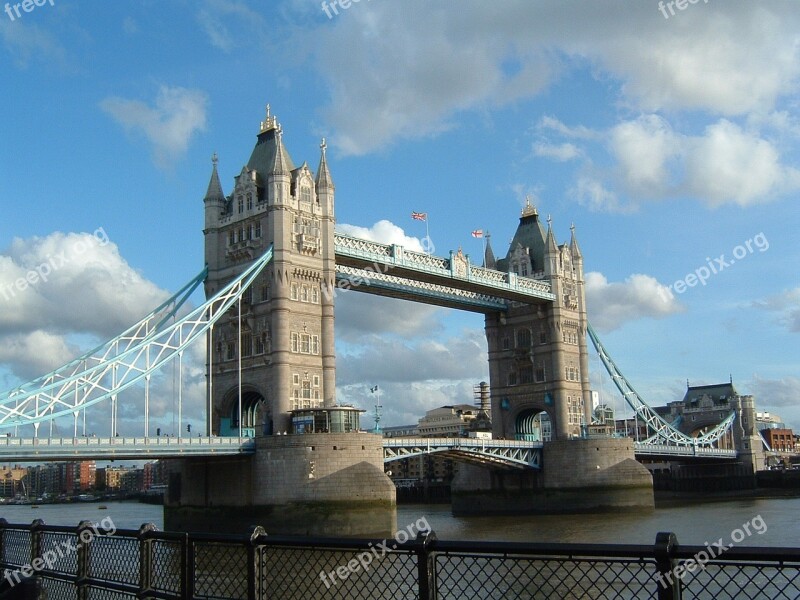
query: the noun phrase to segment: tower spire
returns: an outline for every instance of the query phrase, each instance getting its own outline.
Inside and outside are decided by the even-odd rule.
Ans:
[[[326,139],[323,137],[320,144],[321,153],[319,166],[317,171],[316,182],[317,189],[318,191],[324,188],[329,188],[333,190],[334,186],[327,163],[326,152],[327,146]]]
[[[219,178],[217,169],[218,159],[216,152],[212,155],[212,172],[206,195],[205,196],[204,200],[225,200],[225,198]]]
[[[548,225],[547,234],[545,245],[545,253],[552,253],[554,256],[557,252],[557,247],[552,230],[552,219],[550,215],[548,215],[547,220]]]
[[[575,226],[573,222],[570,228],[571,232],[570,249],[574,260],[575,259],[582,259],[582,254],[578,245],[575,234]]]
[[[275,134],[276,144],[274,163],[270,174],[279,175],[288,175],[288,170],[286,164],[286,159],[284,155],[284,149],[282,141],[282,136],[283,132],[282,127],[279,123],[276,128]]]

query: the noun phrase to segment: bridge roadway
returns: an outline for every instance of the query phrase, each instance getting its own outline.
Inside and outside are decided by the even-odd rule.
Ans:
[[[0,461],[5,463],[77,460],[149,460],[172,458],[231,456],[251,454],[255,452],[255,440],[251,437],[161,437],[112,437],[35,438],[0,437]],[[385,463],[427,454],[446,453],[461,460],[511,468],[531,468],[538,469],[542,467],[542,442],[453,437],[447,438],[388,438],[383,441]],[[698,447],[681,447],[635,442],[635,452],[638,457],[690,457],[734,460],[738,456],[735,450]]]
[[[474,265],[461,253],[451,252],[450,259],[409,250],[400,245],[388,245],[352,237],[337,233],[334,240],[338,287],[359,287],[361,291],[483,313],[505,311],[508,301],[541,304],[553,302],[556,298],[549,281],[484,268]],[[543,278],[544,272],[537,275]]]

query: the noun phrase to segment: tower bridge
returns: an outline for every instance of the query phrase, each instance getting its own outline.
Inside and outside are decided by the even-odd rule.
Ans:
[[[459,250],[444,257],[335,233],[335,189],[323,139],[316,172],[305,162],[297,167],[284,144],[282,127],[268,109],[249,160],[235,177],[231,192],[224,193],[215,154],[204,204],[205,269],[175,296],[120,336],[49,374],[0,395],[0,428],[34,425],[35,436],[29,440],[0,440],[0,455],[7,458],[160,456],[174,458],[167,509],[175,515],[227,507],[252,510],[325,503],[394,504],[394,487],[384,473],[383,463],[422,453],[445,452],[481,466],[512,468],[518,479],[486,482],[486,471],[463,471],[479,483],[459,482],[461,495],[516,486],[521,495],[544,486],[580,497],[585,487],[648,488],[650,474],[633,460],[635,455],[733,458],[756,447],[719,448],[717,442],[737,422],[734,410],[717,426],[693,436],[675,428],[646,404],[616,367],[587,322],[582,253],[572,226],[569,242],[558,244],[550,220],[544,223],[530,201],[523,209],[507,255],[498,259],[488,244],[480,267]],[[342,288],[481,313],[485,321],[494,440],[387,441],[359,431],[358,411],[339,405],[336,396],[334,305],[337,291]],[[207,403],[206,442],[152,438],[148,431],[150,378],[167,363],[182,365],[185,349],[201,337],[206,343]],[[587,333],[621,393],[653,434],[644,441],[586,439],[584,426],[591,421]],[[145,392],[144,437],[116,439],[118,404],[137,386]],[[111,438],[84,441],[77,436],[79,415],[100,404],[111,407]],[[554,441],[549,447],[523,439],[530,420],[543,411],[551,418]],[[39,439],[40,425],[71,414],[74,419],[74,437],[60,441]],[[185,301],[202,282],[208,302],[181,317]],[[530,474],[544,466],[545,482]],[[178,377],[179,412],[183,381]],[[747,431],[735,438],[750,443]],[[582,464],[580,473],[568,467]]]

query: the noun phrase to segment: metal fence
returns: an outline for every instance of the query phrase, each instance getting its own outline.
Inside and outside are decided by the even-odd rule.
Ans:
[[[107,530],[83,521],[77,528],[45,525],[41,520],[29,525],[9,524],[0,518],[0,564],[3,574],[0,597],[34,588],[40,598],[77,600],[172,599],[284,599],[288,600],[367,599],[570,599],[706,599],[800,599],[800,548],[731,548],[717,555],[709,546],[680,546],[672,533],[658,534],[654,545],[543,544],[441,541],[428,531],[402,543],[395,540],[336,539],[269,536],[258,527],[248,537],[160,532],[148,524],[137,530]]]

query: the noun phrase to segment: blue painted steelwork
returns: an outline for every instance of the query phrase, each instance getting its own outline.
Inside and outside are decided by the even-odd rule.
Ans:
[[[122,391],[143,380],[148,380],[151,374],[182,354],[186,347],[208,331],[238,300],[272,258],[272,245],[264,254],[212,298],[173,324],[148,333],[135,343],[128,345],[120,352],[69,376],[58,377],[36,389],[24,391],[0,402],[0,428],[39,423],[62,416],[77,416],[78,412],[109,398],[114,398]],[[109,349],[118,348],[122,340],[119,336],[102,346]],[[164,326],[169,318],[160,318],[158,322]]]
[[[175,317],[188,299],[207,277],[207,267],[171,297],[138,322],[116,337],[89,351],[52,372],[7,391],[0,393],[0,404],[8,400],[24,397],[31,390],[39,390],[48,389],[86,369],[88,364],[100,364],[107,360],[109,356],[119,354],[121,345],[123,351],[128,348],[145,340],[160,330],[167,322]]]
[[[587,325],[587,331],[592,342],[607,371],[626,401],[653,434],[641,443],[648,445],[668,445],[683,447],[710,447],[729,431],[735,419],[735,411],[731,414],[712,430],[696,437],[686,435],[667,422],[650,407],[634,389],[617,367],[605,349],[591,325]]]
[[[435,453],[447,453],[455,455],[465,460],[511,467],[541,469],[542,442],[534,442],[472,438],[387,438],[383,440],[384,452],[384,463]]]
[[[378,275],[391,271],[390,275],[403,277],[411,282],[429,282],[460,290],[471,291],[502,299],[534,303],[553,302],[556,298],[548,281],[519,276],[515,274],[488,269],[472,265],[466,256],[451,252],[450,259],[407,250],[403,246],[382,244],[337,233],[334,240],[337,266],[343,265],[361,268],[369,267]]]

